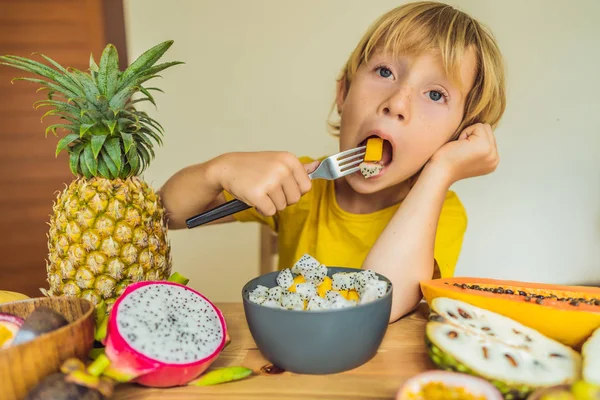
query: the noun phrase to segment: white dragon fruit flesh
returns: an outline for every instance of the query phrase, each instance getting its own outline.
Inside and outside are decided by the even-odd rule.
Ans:
[[[332,275],[332,289],[339,290],[350,290],[355,288],[354,282],[356,273],[352,272],[339,272]]]
[[[569,384],[581,379],[581,355],[571,348],[509,318],[458,300],[440,297],[431,301],[432,314],[426,328],[426,339],[431,360],[441,369],[464,372],[486,379],[496,386],[506,398],[524,399],[536,389],[560,384]]]
[[[276,308],[283,308],[281,304],[281,300],[277,300],[272,298],[270,298],[265,300],[260,304],[267,307]]]
[[[320,265],[316,267],[307,267],[301,268],[301,274],[305,279],[306,282],[310,282],[316,285],[318,285],[322,283],[324,279],[327,275],[327,267],[323,265]]]
[[[249,292],[249,297],[250,301],[251,301],[258,304],[262,304],[267,298],[269,289],[265,286],[261,285],[258,285],[250,294]]]
[[[279,302],[280,302],[282,294],[283,294],[283,290],[280,286],[276,286],[271,288],[270,288],[267,293],[267,300],[273,300]]]
[[[302,296],[298,293],[292,292],[283,293],[281,300],[281,307],[291,310],[304,310],[304,300]]]
[[[327,299],[323,298],[318,295],[313,295],[309,300],[306,307],[307,310],[326,310],[330,308],[330,303]]]
[[[374,280],[378,280],[378,277],[374,271],[370,270],[362,270],[358,271],[354,277],[354,285],[356,290],[360,293],[362,293],[369,282]]]
[[[331,302],[333,302],[337,300],[339,298],[344,299],[344,298],[339,292],[331,291],[333,290],[329,290],[326,292],[325,299],[326,299]]]
[[[338,292],[333,291],[329,290],[331,291],[327,291],[325,298],[329,303],[328,305],[329,309],[338,309],[353,306],[357,304],[356,300],[348,300]]]
[[[290,271],[294,274],[301,274],[302,269],[311,268],[315,268],[322,264],[321,263],[315,259],[315,258],[308,254],[304,254],[294,265]]]
[[[388,292],[388,281],[379,280],[378,274],[371,270],[360,270],[356,272],[336,272],[331,275],[331,280],[327,283],[328,268],[313,257],[305,253],[294,265],[291,269],[286,268],[280,271],[275,278],[276,286],[269,288],[260,284],[248,293],[248,298],[250,302],[267,307],[294,310],[319,310],[344,308],[370,302],[382,297]],[[297,280],[298,276],[305,279]]]
[[[300,283],[296,285],[296,293],[300,295],[304,300],[308,300],[309,298],[317,293],[317,289],[315,285],[313,283],[309,282],[304,282],[306,283]]]
[[[329,308],[332,309],[337,309],[350,307],[358,305],[356,300],[348,300],[342,296],[339,297],[336,297],[334,300],[330,301],[330,305]]]
[[[164,281],[143,281],[129,285],[115,302],[108,319],[106,336],[103,340],[106,355],[110,361],[110,371],[121,379],[152,387],[168,387],[185,385],[205,371],[218,356],[228,340],[226,323],[221,311],[209,300],[197,291],[179,283]]]
[[[367,179],[375,176],[379,174],[383,167],[381,164],[373,162],[363,162],[359,165],[362,175]]]
[[[386,281],[374,280],[370,280],[366,285],[360,294],[360,299],[359,303],[362,304],[372,301],[384,296],[388,288],[388,285]]]
[[[286,290],[292,286],[293,282],[293,275],[291,271],[291,270],[286,268],[286,269],[281,270],[276,279],[278,285]]]

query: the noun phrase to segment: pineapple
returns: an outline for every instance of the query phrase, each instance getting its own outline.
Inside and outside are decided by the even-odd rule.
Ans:
[[[46,137],[50,130],[57,136],[57,129],[67,132],[57,143],[56,156],[63,150],[69,153],[69,167],[75,178],[63,191],[58,193],[49,222],[47,273],[48,290],[40,289],[45,296],[78,296],[92,301],[99,311],[109,312],[114,302],[128,284],[142,280],[167,279],[171,271],[171,252],[168,240],[164,209],[157,194],[140,176],[154,156],[153,143],[162,144],[163,129],[161,125],[146,113],[135,109],[135,103],[146,100],[157,106],[149,91],[161,89],[141,86],[145,82],[158,76],[156,73],[182,62],[176,61],[154,65],[174,42],[166,41],[146,51],[123,71],[119,71],[117,50],[111,43],[103,50],[99,64],[90,56],[89,71],[65,68],[47,56],[40,55],[55,68],[26,58],[14,56],[0,56],[0,63],[32,73],[47,79],[23,77],[13,79],[32,82],[41,86],[38,90],[47,90],[47,98],[34,103],[35,108],[46,106],[52,108],[42,116],[59,115],[66,123],[50,125],[45,129]],[[140,92],[142,96],[132,101],[132,96]]]

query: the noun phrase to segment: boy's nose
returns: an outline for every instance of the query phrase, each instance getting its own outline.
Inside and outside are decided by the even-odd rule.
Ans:
[[[410,94],[409,90],[398,90],[391,94],[386,101],[383,102],[381,109],[381,114],[395,118],[401,121],[407,121],[410,117]]]

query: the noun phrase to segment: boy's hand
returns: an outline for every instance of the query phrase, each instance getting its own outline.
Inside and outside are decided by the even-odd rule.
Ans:
[[[227,191],[237,198],[254,207],[263,215],[270,216],[299,201],[302,195],[310,190],[312,184],[308,174],[318,166],[318,161],[305,165],[300,162],[293,154],[286,152],[237,152],[225,154],[217,158],[213,171],[213,175],[223,189]]]
[[[465,128],[462,132],[457,140],[448,143],[441,147],[432,157],[431,163],[440,165],[448,172],[451,183],[467,178],[489,174],[495,170],[499,162],[499,158],[494,134],[490,125],[478,123]]]

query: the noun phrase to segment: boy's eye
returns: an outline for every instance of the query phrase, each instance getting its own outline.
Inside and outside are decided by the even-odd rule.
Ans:
[[[378,66],[377,71],[379,74],[381,76],[385,78],[390,77],[392,74],[391,70],[385,67],[379,67]]]
[[[443,96],[443,95],[441,92],[437,91],[431,91],[429,92],[429,96],[432,100],[436,101],[440,100]]]

